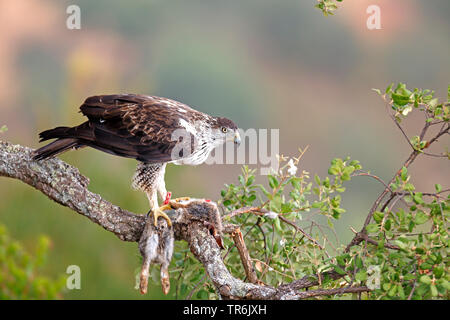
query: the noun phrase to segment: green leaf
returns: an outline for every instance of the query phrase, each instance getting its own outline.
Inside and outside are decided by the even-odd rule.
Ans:
[[[391,228],[391,219],[387,219],[385,222],[384,226],[385,230],[389,231]]]
[[[207,300],[208,298],[208,292],[206,290],[202,289],[200,290],[199,290],[197,294],[197,298],[201,299],[202,300]]]
[[[400,298],[404,299],[405,297],[405,293],[402,285],[400,283],[398,286],[397,292],[398,290],[398,296],[399,294]]]
[[[269,184],[272,189],[274,189],[278,187],[279,183],[277,179],[272,175],[268,175]]]
[[[435,184],[435,189],[437,193],[440,193],[442,190],[442,186],[439,184]]]
[[[415,218],[414,220],[417,225],[423,224],[429,220],[429,216],[427,215],[422,211],[418,211],[415,216]]]
[[[362,282],[366,280],[367,280],[367,274],[365,270],[362,270],[358,271],[355,275],[355,279]]]
[[[380,223],[381,223],[382,220],[384,216],[384,213],[379,211],[375,211],[373,215],[375,222]]]
[[[416,204],[423,204],[424,202],[422,198],[422,196],[423,196],[421,192],[418,192],[413,195],[413,199]]]
[[[436,267],[433,269],[433,273],[437,279],[441,278],[443,276],[444,272],[444,268],[442,267]]]
[[[388,294],[388,296],[392,297],[396,294],[398,287],[397,289],[397,285],[393,285],[389,291]]]
[[[350,175],[355,171],[355,167],[351,166],[349,166],[345,168],[343,172],[345,174]]]
[[[391,96],[395,104],[399,106],[404,106],[410,102],[410,97],[408,96],[401,95],[393,92]]]
[[[363,262],[361,258],[362,257],[357,256],[355,259],[355,263],[358,268],[363,268]]]
[[[256,196],[257,195],[253,194],[249,197],[248,196],[247,202],[251,204],[252,202],[256,200]]]
[[[342,275],[345,275],[346,273],[342,268],[337,265],[333,265],[333,266],[334,272],[335,270],[338,274]]]
[[[276,228],[279,232],[283,232],[283,231],[280,224],[280,219],[277,217],[278,218],[274,219],[274,223]]]
[[[431,284],[432,280],[428,275],[422,275],[419,280],[421,282],[425,284],[429,284],[427,285]]]
[[[368,224],[366,227],[367,232],[372,233],[374,233],[378,231],[379,229],[379,225],[377,224]]]
[[[337,175],[339,172],[339,168],[336,166],[334,165],[330,167],[328,171],[328,174],[333,175]]]
[[[401,170],[401,177],[402,181],[406,181],[408,177],[408,175],[407,168],[403,166]]]
[[[316,174],[314,177],[316,184],[320,186],[321,185],[321,181],[318,175]]]
[[[438,296],[438,291],[435,284],[431,284],[431,286],[430,287],[432,296],[434,297]]]
[[[339,219],[341,214],[345,212],[346,210],[342,208],[333,208],[332,211],[333,213],[332,214],[333,218],[338,219]]]
[[[394,84],[395,83],[392,83],[386,88],[385,93],[388,94],[390,93]]]
[[[226,206],[230,206],[232,204],[231,200],[224,200],[223,205]]]
[[[297,190],[301,189],[301,178],[297,177],[294,177],[290,178],[291,185],[292,185],[294,189],[299,189]]]

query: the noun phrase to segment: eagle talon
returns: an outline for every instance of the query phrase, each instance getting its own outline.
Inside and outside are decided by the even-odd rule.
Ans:
[[[171,207],[170,205],[163,205],[163,206],[151,211],[152,214],[154,219],[154,226],[156,227],[158,222],[158,218],[160,217],[164,218],[167,222],[168,226],[171,227],[172,225],[171,219],[168,216],[163,210],[167,210],[172,208]]]

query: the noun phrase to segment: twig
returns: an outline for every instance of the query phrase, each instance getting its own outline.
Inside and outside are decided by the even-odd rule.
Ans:
[[[233,233],[232,232],[232,237],[240,256],[245,272],[247,277],[251,283],[258,283],[258,279],[252,263],[251,260],[252,260],[250,256],[244,241],[242,233],[239,228]]]
[[[280,215],[279,214],[279,219],[284,222],[290,225],[300,232],[307,238],[321,249],[324,249],[322,245],[321,245],[307,233],[301,228],[298,225],[291,221]]]

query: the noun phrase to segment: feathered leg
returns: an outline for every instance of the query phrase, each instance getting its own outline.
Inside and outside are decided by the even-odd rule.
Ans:
[[[148,198],[151,210],[149,212],[154,216],[154,224],[156,227],[158,218],[161,217],[165,219],[170,227],[172,224],[170,218],[162,211],[170,208],[170,206],[164,205],[159,208],[157,194],[159,193],[163,199],[167,196],[167,192],[165,188],[164,176],[166,164],[162,163],[152,164],[140,163],[133,178],[133,186],[135,189],[139,189],[145,192]]]

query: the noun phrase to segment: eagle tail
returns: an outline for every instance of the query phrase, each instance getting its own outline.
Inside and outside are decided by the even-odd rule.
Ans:
[[[39,134],[39,138],[40,138],[39,142],[42,142],[50,139],[59,138],[63,138],[68,137],[68,130],[72,129],[69,127],[56,127],[56,128],[44,131]]]
[[[44,131],[40,133],[40,142],[45,141],[51,139],[58,138],[58,140],[50,143],[38,149],[33,152],[33,160],[40,160],[52,157],[65,151],[72,148],[76,148],[81,147],[78,140],[79,139],[69,138],[68,137],[67,131],[72,128],[68,127],[58,127],[53,129]]]

